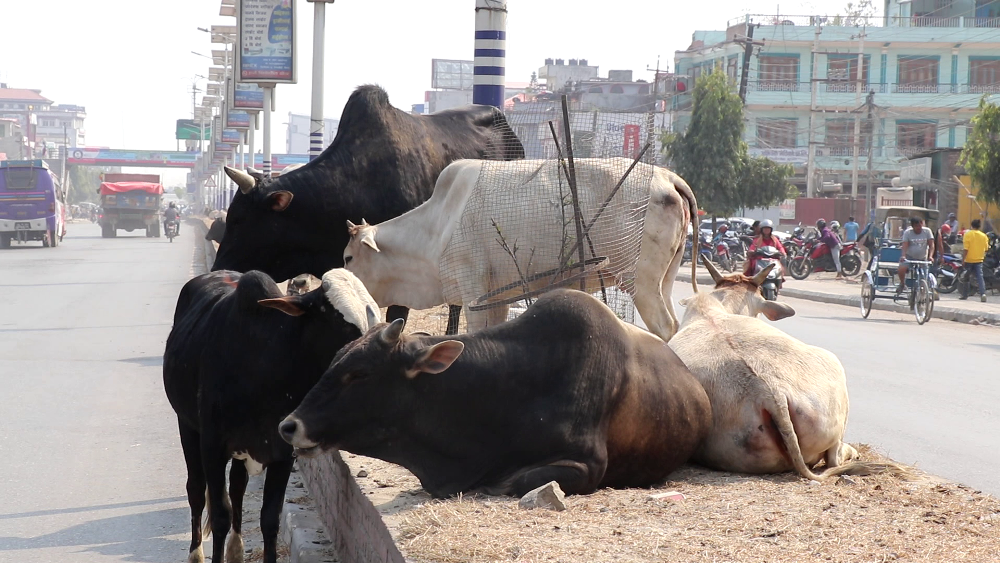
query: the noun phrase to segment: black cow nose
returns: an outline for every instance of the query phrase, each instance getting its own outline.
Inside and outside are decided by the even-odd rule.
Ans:
[[[296,421],[292,420],[284,420],[279,426],[279,431],[282,436],[286,441],[290,441],[294,436],[297,429],[297,425]]]

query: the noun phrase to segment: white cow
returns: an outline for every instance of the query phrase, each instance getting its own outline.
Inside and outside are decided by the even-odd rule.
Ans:
[[[697,293],[681,302],[686,308],[680,330],[669,344],[704,387],[712,404],[713,428],[693,458],[699,463],[720,470],[759,474],[794,470],[806,478],[819,481],[844,473],[861,474],[890,470],[904,472],[899,465],[861,462],[846,463],[857,457],[857,450],[843,441],[849,406],[845,372],[837,357],[827,350],[803,343],[755,316],[761,314],[773,321],[794,315],[794,311],[788,304],[764,300],[759,291],[769,269],[750,279],[738,273],[724,277],[706,260],[706,265],[717,286],[711,293]],[[827,469],[817,474],[811,468],[824,459]]]
[[[510,161],[459,160],[448,166],[439,176],[431,199],[406,214],[374,226],[347,224],[352,237],[344,253],[345,267],[359,277],[380,306],[399,305],[419,310],[445,303],[464,306],[497,288],[514,287],[501,297],[511,297],[526,289],[521,282],[528,279],[531,289],[547,286],[553,275],[539,275],[533,282],[531,276],[560,268],[560,255],[568,252],[576,239],[567,184],[557,161]],[[608,261],[600,270],[606,285],[616,285],[633,296],[636,308],[650,331],[667,341],[676,333],[678,324],[670,296],[673,283],[681,261],[687,226],[698,209],[693,193],[679,176],[663,168],[646,169],[644,178],[638,169],[632,173],[590,231],[593,254],[587,244],[587,256],[608,256]],[[575,162],[580,204],[585,220],[589,223],[632,161],[615,157],[611,159],[580,159]],[[506,320],[507,307],[497,307],[483,311],[467,311],[469,332]],[[510,190],[476,191],[481,174],[493,174],[510,181]],[[518,272],[508,251],[503,248],[498,230],[509,247],[518,246]],[[586,279],[590,290],[600,287],[597,274]]]

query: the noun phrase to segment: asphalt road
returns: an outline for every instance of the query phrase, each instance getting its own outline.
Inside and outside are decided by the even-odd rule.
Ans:
[[[1000,328],[970,325],[934,319],[919,327],[912,314],[900,314],[874,310],[866,321],[857,308],[782,298],[796,310],[796,316],[775,322],[776,326],[807,343],[829,349],[839,357],[847,373],[850,402],[847,441],[867,443],[896,460],[914,465],[928,472],[1000,496],[1000,483],[994,469],[1000,465],[1000,396]],[[677,282],[674,287],[674,301],[691,294],[691,284]],[[680,317],[685,309],[678,307]]]
[[[50,250],[37,243],[0,251],[0,460],[0,561],[39,562],[143,561],[172,562],[185,560],[190,528],[184,486],[185,474],[174,417],[162,389],[162,355],[179,289],[190,276],[195,241],[190,229],[172,244],[165,238],[147,240],[142,233],[102,240],[98,225],[74,223],[62,245]]]

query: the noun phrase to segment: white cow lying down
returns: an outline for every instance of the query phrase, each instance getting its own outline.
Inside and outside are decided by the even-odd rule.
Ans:
[[[440,174],[430,200],[405,214],[377,225],[347,223],[352,237],[344,253],[345,266],[360,279],[380,306],[398,305],[421,310],[444,303],[464,306],[489,292],[511,284],[517,288],[506,295],[515,295],[523,290],[513,259],[502,247],[492,221],[496,220],[509,247],[517,244],[519,265],[525,278],[560,267],[560,252],[567,253],[575,238],[569,190],[556,161],[509,161],[457,160]],[[682,256],[687,226],[698,208],[692,191],[680,177],[664,168],[646,169],[645,177],[635,169],[590,232],[595,255],[610,258],[601,271],[606,285],[616,285],[633,296],[636,308],[650,331],[668,341],[679,326],[670,295]],[[616,159],[579,159],[575,162],[580,204],[585,220],[590,222],[632,160]],[[506,320],[507,306],[479,311],[466,310],[469,332]],[[475,191],[482,172],[512,180],[510,190]],[[595,274],[586,280],[591,291],[601,286]],[[543,276],[533,287],[547,286],[552,276]],[[568,213],[569,225],[565,228],[562,213]],[[568,246],[563,233],[571,235]],[[634,280],[629,272],[635,264]],[[592,256],[588,244],[586,259]]]
[[[764,270],[753,279],[737,274],[722,276],[711,263],[706,263],[717,287],[710,293],[697,293],[681,302],[686,308],[680,330],[669,344],[704,387],[712,405],[713,425],[709,435],[695,454],[694,460],[713,469],[756,474],[785,472],[793,469],[806,478],[819,481],[841,474],[864,474],[888,471],[907,473],[903,467],[889,463],[849,462],[857,456],[857,450],[843,441],[849,408],[845,371],[837,357],[827,350],[803,343],[755,316],[762,314],[773,321],[794,315],[794,310],[785,303],[764,300],[758,289],[768,273]],[[817,474],[811,469],[821,460],[826,460],[826,470]]]

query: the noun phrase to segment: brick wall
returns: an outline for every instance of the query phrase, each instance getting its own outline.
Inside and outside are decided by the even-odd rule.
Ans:
[[[298,465],[308,490],[315,501],[319,515],[333,541],[335,550],[341,560],[353,563],[404,563],[404,558],[397,548],[379,513],[357,485],[350,469],[336,450],[311,458],[298,458]]]

